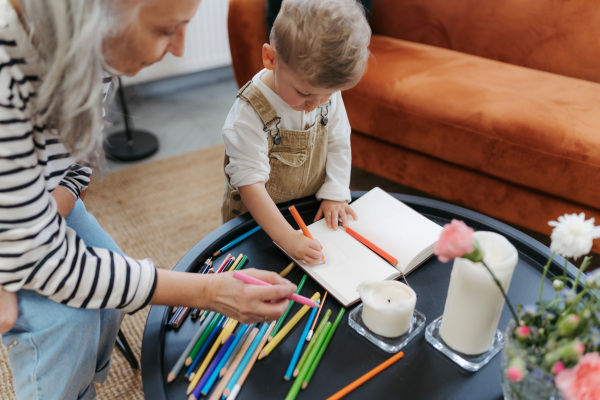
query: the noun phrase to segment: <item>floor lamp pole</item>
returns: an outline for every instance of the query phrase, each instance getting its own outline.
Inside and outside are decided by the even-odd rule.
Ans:
[[[155,135],[149,132],[141,130],[135,130],[131,121],[128,108],[126,102],[121,80],[122,79],[118,78],[118,94],[124,118],[125,130],[116,132],[109,134],[104,145],[104,149],[106,154],[109,158],[121,161],[136,161],[147,157],[155,153],[158,149],[158,140]]]

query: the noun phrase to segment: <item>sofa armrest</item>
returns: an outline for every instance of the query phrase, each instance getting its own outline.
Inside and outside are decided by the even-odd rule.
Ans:
[[[252,78],[263,67],[262,60],[262,45],[268,42],[266,23],[266,0],[230,0],[229,4],[228,19],[228,32],[230,49],[234,74],[238,87],[242,86]]]

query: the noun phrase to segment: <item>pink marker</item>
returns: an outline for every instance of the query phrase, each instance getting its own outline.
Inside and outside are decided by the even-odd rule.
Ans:
[[[271,284],[267,282],[261,280],[250,276],[238,271],[234,271],[233,277],[242,281],[249,284],[253,284],[265,286],[270,286]],[[319,306],[316,302],[308,298],[295,293],[293,294],[287,297],[287,298],[301,304],[306,305],[313,308]]]

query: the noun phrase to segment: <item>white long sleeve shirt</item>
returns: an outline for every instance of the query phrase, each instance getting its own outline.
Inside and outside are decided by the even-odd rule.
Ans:
[[[230,161],[225,170],[230,179],[231,187],[237,188],[259,182],[267,182],[270,174],[267,135],[263,130],[263,123],[254,109],[245,101],[238,98],[230,110],[222,131],[223,138]],[[325,182],[316,194],[318,200],[326,199],[337,201],[351,201],[349,188],[351,167],[350,138],[351,129],[341,95],[339,91],[331,95],[331,103],[328,113],[328,138]],[[258,87],[281,118],[279,128],[289,130],[305,130],[314,123],[320,112],[319,108],[309,113],[294,110],[266,85],[261,81],[260,76],[268,70],[264,69],[252,78],[253,83]]]
[[[156,284],[156,270],[150,260],[139,261],[99,248],[87,247],[57,212],[57,206],[51,193],[58,185],[65,186],[76,199],[89,182],[91,169],[73,164],[73,160],[55,133],[43,126],[37,126],[28,113],[28,102],[35,101],[36,91],[40,84],[34,57],[35,52],[8,0],[0,0],[0,284],[9,291],[24,289],[33,290],[53,300],[70,306],[82,308],[118,308],[131,313],[148,304],[153,295]]]

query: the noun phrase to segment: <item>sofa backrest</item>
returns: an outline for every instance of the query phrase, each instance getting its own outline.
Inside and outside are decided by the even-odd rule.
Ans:
[[[370,21],[373,33],[450,49],[509,63],[596,82],[600,82],[600,4],[595,0],[504,0],[500,1],[478,0],[373,0]]]

